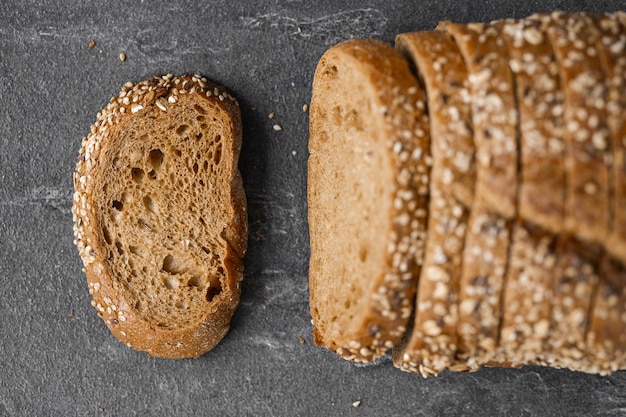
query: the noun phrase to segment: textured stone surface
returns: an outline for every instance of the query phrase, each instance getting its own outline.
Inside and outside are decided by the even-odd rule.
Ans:
[[[310,86],[316,62],[328,46],[351,37],[377,37],[391,42],[398,32],[433,28],[438,20],[483,21],[507,17],[522,17],[537,11],[626,9],[625,1],[449,1],[435,0],[387,2],[348,1],[196,2],[156,1],[132,2],[112,1],[102,5],[74,1],[46,0],[32,2],[0,1],[0,357],[0,416],[147,415],[389,416],[414,415],[614,416],[626,414],[626,372],[606,378],[544,368],[488,369],[472,374],[449,374],[427,380],[395,370],[388,359],[366,367],[354,366],[311,344],[307,286],[308,242],[306,211],[307,114],[301,108],[310,98]],[[71,203],[71,175],[80,144],[97,112],[127,80],[140,81],[156,73],[198,72],[230,89],[240,102],[244,121],[244,143],[240,165],[249,202],[250,239],[242,301],[229,334],[215,349],[199,359],[176,361],[150,358],[115,341],[92,307],[77,252],[72,244]]]

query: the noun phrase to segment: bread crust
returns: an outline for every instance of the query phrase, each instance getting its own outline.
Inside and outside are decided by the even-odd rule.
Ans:
[[[393,348],[394,365],[405,371],[419,373],[424,376],[435,375],[454,364],[457,344],[457,301],[462,265],[462,259],[469,209],[473,200],[475,176],[474,163],[474,147],[466,68],[455,43],[447,33],[439,31],[403,33],[396,38],[396,48],[411,61],[416,68],[416,72],[426,88],[430,121],[430,134],[432,138],[431,150],[433,161],[430,186],[429,217],[424,262],[420,273],[413,324],[403,341]]]
[[[405,60],[389,45],[380,41],[354,39],[330,48],[321,59],[315,73],[310,113],[309,168],[309,221],[311,242],[310,287],[310,302],[314,340],[317,345],[330,349],[346,359],[358,362],[368,362],[382,355],[393,346],[406,330],[406,325],[412,310],[416,278],[422,258],[426,222],[430,165],[428,127],[423,94],[417,82],[411,74]],[[391,216],[391,230],[383,230],[387,250],[383,257],[384,261],[379,270],[362,283],[364,296],[358,301],[353,318],[334,334],[330,334],[327,323],[333,322],[330,311],[323,310],[327,291],[325,280],[344,280],[341,276],[322,276],[322,265],[329,262],[342,262],[341,254],[334,259],[324,256],[323,247],[325,243],[324,226],[320,221],[323,212],[331,208],[318,204],[316,184],[327,180],[321,176],[318,159],[324,142],[324,124],[334,122],[323,116],[329,109],[321,108],[323,99],[320,95],[324,84],[334,80],[329,72],[338,67],[358,75],[359,85],[350,85],[366,94],[369,107],[357,109],[376,122],[377,130],[362,132],[364,139],[378,141],[391,165],[393,183],[383,185],[391,197],[389,213],[375,213],[376,216]],[[344,94],[343,86],[338,86],[331,94]],[[337,314],[343,310],[337,305]]]
[[[443,22],[437,28],[451,33],[465,61],[469,77],[473,129],[476,152],[476,180],[475,195],[469,218],[466,236],[459,299],[458,350],[457,359],[464,361],[469,369],[475,369],[494,360],[498,343],[502,312],[502,298],[506,282],[512,226],[512,219],[517,215],[518,165],[518,116],[513,79],[510,68],[507,46],[502,36],[501,25],[497,22],[486,24],[473,23],[465,25]]]
[[[168,358],[198,357],[214,347],[228,331],[230,320],[239,302],[243,272],[242,258],[247,248],[247,216],[246,199],[237,165],[242,139],[241,119],[237,102],[227,91],[197,74],[179,77],[168,76],[157,76],[134,85],[130,83],[125,84],[118,96],[112,98],[106,107],[99,113],[89,135],[84,138],[74,174],[74,184],[75,190],[72,207],[75,242],[84,265],[89,291],[93,298],[92,304],[111,331],[113,335],[128,346],[144,351],[153,356]],[[226,180],[230,188],[229,212],[230,216],[222,236],[226,243],[223,261],[225,282],[221,282],[222,291],[207,307],[200,319],[186,326],[170,329],[158,325],[139,314],[117,277],[118,272],[106,260],[104,247],[106,238],[103,234],[97,206],[94,200],[107,168],[101,162],[122,126],[136,114],[156,108],[163,112],[181,100],[207,101],[218,107],[224,115],[230,137],[224,139],[233,157],[230,163]]]
[[[618,13],[599,15],[590,14],[589,18],[593,21],[599,33],[599,43],[598,48],[600,59],[606,75],[607,99],[606,111],[607,115],[607,125],[609,130],[613,155],[612,169],[609,176],[610,214],[610,220],[609,233],[605,245],[606,250],[615,258],[626,264],[626,208],[626,122],[623,117],[626,110],[626,95],[623,91],[626,87],[626,14],[619,12]]]
[[[597,45],[599,38],[598,32],[586,14],[556,12],[549,15],[534,17],[547,23],[546,30],[552,44],[561,73],[562,84],[564,89],[565,157],[566,181],[564,228],[567,232],[583,240],[602,243],[606,240],[609,224],[610,191],[609,180],[610,164],[612,153],[609,132],[606,123],[607,116],[606,109],[607,96],[604,81],[605,75],[600,61]]]
[[[516,193],[518,181],[518,150],[517,135],[518,115],[515,100],[512,75],[509,66],[508,50],[497,24],[489,24],[473,23],[464,25],[447,22],[443,22],[438,25],[438,30],[445,30],[453,36],[465,61],[468,73],[471,98],[473,131],[476,148],[476,175],[475,196],[481,199],[485,208],[495,213],[499,213],[507,219],[512,219],[516,213]]]

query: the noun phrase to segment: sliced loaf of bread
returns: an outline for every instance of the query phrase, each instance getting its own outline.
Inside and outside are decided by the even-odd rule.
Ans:
[[[98,115],[89,135],[84,139],[74,175],[75,190],[73,208],[75,241],[84,265],[93,306],[115,336],[127,345],[155,356],[171,358],[196,357],[213,348],[228,331],[231,317],[238,304],[243,273],[242,259],[247,247],[247,223],[246,200],[237,164],[242,140],[240,113],[236,101],[222,88],[197,75],[180,77],[167,76],[153,78],[135,85],[128,82]]]

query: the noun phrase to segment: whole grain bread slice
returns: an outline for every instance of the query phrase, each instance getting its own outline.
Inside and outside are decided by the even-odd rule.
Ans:
[[[469,217],[466,235],[459,297],[458,340],[457,359],[462,360],[469,369],[475,369],[496,359],[502,312],[502,299],[506,282],[513,219],[517,213],[517,193],[519,182],[518,116],[513,78],[509,65],[508,51],[499,21],[489,24],[474,23],[465,25],[442,22],[438,28],[451,34],[459,47],[468,71],[474,140],[476,149],[476,178],[475,195]]]
[[[476,173],[475,196],[481,199],[486,209],[502,215],[507,220],[516,216],[516,194],[518,182],[518,146],[517,133],[518,119],[513,80],[509,65],[508,51],[498,24],[486,24],[480,23],[460,24],[441,22],[437,28],[446,31],[453,36],[464,59],[468,73],[473,129],[476,148]]]
[[[598,51],[599,34],[586,14],[556,12],[551,14],[532,17],[547,23],[546,30],[554,50],[559,67],[564,92],[565,158],[566,182],[564,227],[567,232],[583,240],[604,243],[607,236],[610,218],[610,165],[612,154],[606,111],[607,98],[604,73]]]
[[[418,372],[424,376],[434,375],[454,365],[456,352],[457,301],[462,265],[462,257],[469,210],[473,201],[475,175],[474,148],[466,67],[459,51],[449,34],[441,31],[403,33],[396,38],[396,49],[402,52],[413,65],[416,73],[427,92],[431,142],[432,165],[430,187],[429,217],[424,262],[420,273],[413,324],[406,336],[393,350],[394,365],[405,371]]]
[[[170,358],[197,357],[214,347],[228,331],[231,317],[238,304],[243,274],[242,258],[247,247],[247,224],[246,201],[237,164],[242,138],[240,112],[235,99],[221,87],[198,75],[178,77],[168,75],[155,77],[134,85],[128,82],[98,115],[90,133],[83,141],[74,175],[73,213],[75,241],[84,265],[93,305],[114,336],[129,346],[155,356]]]
[[[519,202],[519,220],[513,224],[511,247],[503,300],[503,313],[498,350],[498,360],[515,365],[521,365],[535,362],[542,353],[550,322],[549,318],[551,294],[554,286],[552,271],[556,261],[554,248],[555,234],[562,231],[565,184],[565,170],[563,164],[563,94],[552,47],[539,21],[531,19],[503,21],[499,23],[506,41],[510,58],[510,67],[513,74],[519,113],[520,169]]]
[[[428,126],[423,93],[403,57],[388,44],[375,40],[350,40],[329,49],[320,60],[315,73],[310,111],[310,128],[308,174],[308,194],[311,253],[309,274],[310,305],[315,343],[331,350],[347,360],[366,362],[380,356],[393,346],[403,334],[412,311],[417,276],[422,259],[427,216],[428,191],[430,164]]]
[[[605,79],[607,90],[607,102],[606,106],[607,122],[611,140],[611,147],[613,151],[612,168],[609,177],[610,211],[610,220],[609,233],[604,247],[613,257],[626,264],[626,198],[626,122],[623,117],[626,110],[626,95],[624,91],[626,87],[626,14],[620,12],[611,14],[599,15],[589,15],[599,32],[599,42],[598,49],[601,61],[606,75]]]

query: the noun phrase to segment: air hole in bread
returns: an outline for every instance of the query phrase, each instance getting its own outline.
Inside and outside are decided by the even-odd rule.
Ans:
[[[174,277],[168,276],[163,279],[163,283],[166,288],[169,289],[176,289],[179,287],[179,283],[178,279]]]
[[[143,248],[137,246],[129,245],[129,252],[140,257],[144,257],[144,252]]]
[[[222,138],[221,135],[219,135],[219,134],[215,136],[214,141],[215,143],[219,143],[220,142]]]
[[[178,157],[182,156],[182,151],[181,151],[178,149],[174,149],[174,154]]]
[[[163,261],[162,270],[168,273],[175,275],[184,273],[187,269],[182,261],[170,254],[165,257]]]
[[[205,185],[205,182],[201,179],[200,178],[199,183],[202,187],[203,186]]]
[[[218,285],[214,286],[210,286],[207,290],[206,297],[209,302],[212,302],[216,297],[220,295],[222,291],[221,282],[218,281]]]
[[[124,253],[124,251],[122,245],[120,241],[116,241],[115,244],[116,249],[119,255],[123,255]]]
[[[359,260],[362,262],[366,262],[368,257],[368,250],[366,247],[362,246],[361,246],[359,250]]]
[[[343,121],[343,110],[341,106],[337,105],[332,108],[330,112],[331,114],[331,121],[333,125],[337,126],[341,126]]]
[[[188,280],[187,285],[190,287],[201,287],[205,284],[205,280],[203,276],[198,272],[196,271],[190,279]]]
[[[155,180],[157,177],[155,170],[152,170],[148,172],[148,177],[153,180]]]
[[[175,307],[179,309],[187,309],[189,307],[187,303],[183,300],[176,302]]]
[[[207,130],[208,128],[208,124],[204,123],[203,122],[200,126],[202,130]]]
[[[199,113],[203,115],[207,113],[205,109],[201,106],[199,104],[195,104],[194,107],[195,110]]]
[[[214,153],[213,158],[215,165],[219,165],[220,161],[221,161],[222,151],[222,144],[220,143],[216,148]]]
[[[199,116],[198,117],[197,115],[196,120],[201,122],[205,120],[205,117],[201,115]]]
[[[206,172],[208,169],[208,161],[205,160],[203,163],[203,168]]]
[[[103,226],[102,230],[105,241],[108,245],[111,245],[112,241],[112,239],[109,231],[106,226]]]
[[[211,253],[210,249],[204,246],[203,247],[202,245],[201,250],[204,252],[209,255],[211,254]]]
[[[112,203],[112,207],[119,211],[122,211],[123,209],[123,204],[122,202],[117,200],[113,200]]]
[[[198,140],[202,138],[203,134],[201,132],[197,132],[195,135],[195,138]]]
[[[190,126],[186,124],[182,124],[176,129],[176,133],[180,136],[185,136],[189,134],[190,130]]]
[[[142,199],[144,207],[150,212],[152,213],[156,213],[157,209],[156,203],[153,200],[150,196],[146,195]]]
[[[332,65],[325,70],[323,74],[324,77],[334,77],[337,75],[338,71],[336,66]]]
[[[194,163],[192,168],[194,173],[197,174],[198,172],[199,167],[197,163]]]
[[[141,183],[142,182],[145,175],[145,174],[144,170],[140,168],[135,167],[131,169],[131,176],[133,181],[137,183]]]
[[[163,162],[164,158],[164,156],[163,152],[159,149],[154,149],[149,152],[149,159],[148,157],[149,162],[153,169],[154,170],[158,170],[161,166]]]

